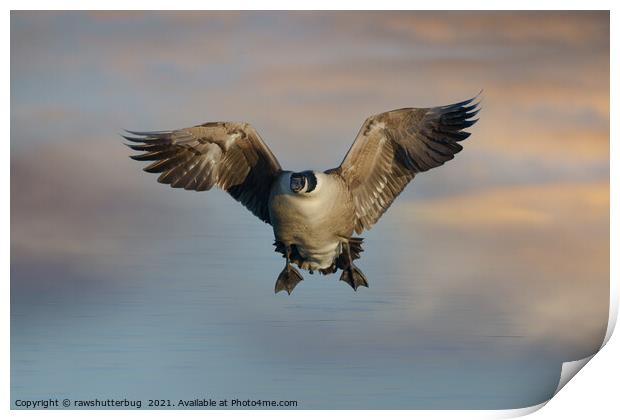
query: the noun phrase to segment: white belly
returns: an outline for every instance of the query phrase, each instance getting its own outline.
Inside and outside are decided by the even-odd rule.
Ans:
[[[341,252],[341,241],[351,235],[352,228],[340,222],[343,212],[342,205],[343,201],[337,183],[323,174],[317,174],[318,181],[317,188],[309,194],[297,194],[290,192],[289,183],[289,176],[283,176],[278,186],[272,194],[270,202],[270,215],[276,239],[289,246],[294,244],[304,261],[300,267],[304,269],[315,270],[328,268],[333,264],[334,260]]]
[[[341,252],[341,247],[340,242],[324,243],[322,247],[307,247],[298,243],[297,248],[300,254],[305,260],[301,267],[302,269],[315,270],[328,268],[332,265],[335,259]]]

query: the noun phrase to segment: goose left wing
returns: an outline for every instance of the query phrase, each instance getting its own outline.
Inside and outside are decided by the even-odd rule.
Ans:
[[[477,96],[469,100],[449,105],[430,108],[408,108],[391,111],[372,116],[366,120],[347,154],[339,167],[327,171],[343,178],[351,193],[355,212],[355,230],[358,234],[371,228],[416,174],[441,165],[452,159],[463,147],[458,143],[469,137],[470,133],[463,131],[478,121],[472,118],[479,112]]]
[[[211,189],[214,185],[222,188],[264,222],[270,223],[268,207],[268,200],[271,186],[282,168],[273,154],[254,129],[248,123],[224,122],[214,122],[188,128],[170,131],[142,132],[127,131],[132,135],[123,137],[133,143],[126,145],[134,150],[144,152],[130,157],[135,160],[154,162],[144,168],[146,172],[161,173],[157,181],[175,188],[183,188],[187,190],[203,191]]]

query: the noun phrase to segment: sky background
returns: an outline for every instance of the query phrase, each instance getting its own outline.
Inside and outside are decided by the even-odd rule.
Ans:
[[[597,350],[606,331],[609,285],[609,16],[607,12],[255,12],[249,13],[11,12],[11,398],[240,398],[297,399],[301,408],[515,408],[536,404],[553,395],[562,362],[587,356]],[[389,109],[443,105],[470,98],[484,88],[481,118],[455,161],[416,177],[366,238],[360,265],[371,286],[355,293],[337,277],[308,275],[291,296],[272,292],[284,260],[273,252],[273,231],[223,192],[199,193],[173,190],[142,171],[118,136],[122,129],[153,130],[180,128],[208,121],[245,121],[253,124],[287,170],[324,169],[338,166],[366,117]]]

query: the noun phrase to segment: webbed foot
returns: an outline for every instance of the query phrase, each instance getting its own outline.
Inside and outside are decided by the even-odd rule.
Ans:
[[[298,283],[303,280],[303,278],[297,269],[288,264],[282,271],[279,275],[275,285],[275,294],[283,290],[284,290],[290,295]]]
[[[368,283],[366,278],[362,272],[354,264],[350,264],[350,265],[347,269],[343,270],[341,275],[340,280],[345,282],[351,286],[355,290],[361,286],[368,287]]]

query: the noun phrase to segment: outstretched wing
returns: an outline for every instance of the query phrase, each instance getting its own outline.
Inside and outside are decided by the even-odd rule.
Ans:
[[[135,144],[127,144],[132,149],[146,153],[130,157],[139,161],[154,161],[143,169],[147,172],[161,173],[157,182],[168,184],[174,188],[183,188],[187,190],[203,191],[211,189],[214,185],[222,188],[264,222],[270,223],[268,207],[268,201],[271,185],[281,170],[278,161],[256,132],[249,124],[232,122],[215,122],[178,130],[151,132],[139,132],[127,131],[133,136],[122,136]]]
[[[407,108],[387,112],[370,117],[365,122],[340,166],[327,172],[339,174],[346,181],[352,195],[356,216],[355,232],[359,233],[372,227],[400,193],[416,174],[441,165],[455,156],[462,148],[459,142],[469,137],[470,133],[461,131],[471,126],[477,121],[472,119],[479,110],[476,97],[466,101],[446,106],[430,108]]]

